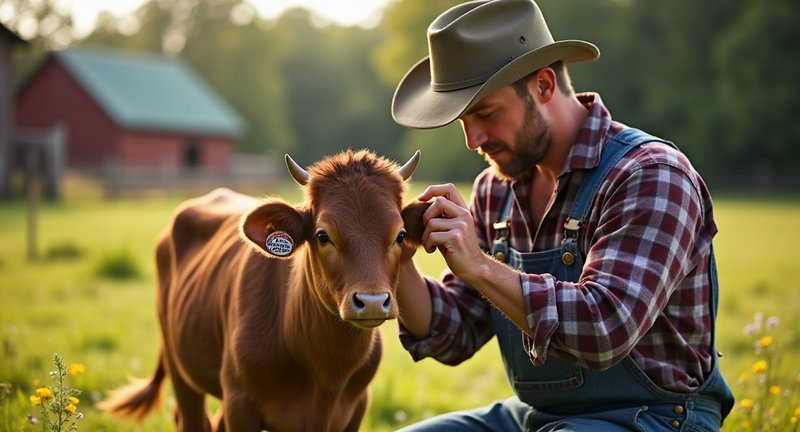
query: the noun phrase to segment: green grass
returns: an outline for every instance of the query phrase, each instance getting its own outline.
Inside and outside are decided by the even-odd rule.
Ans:
[[[161,410],[141,426],[110,418],[93,408],[93,403],[132,377],[144,377],[152,370],[158,348],[152,244],[180,198],[167,196],[140,200],[99,201],[89,195],[39,207],[39,261],[27,261],[24,203],[0,203],[0,383],[11,384],[10,394],[0,391],[0,431],[40,431],[27,423],[26,413],[37,413],[27,398],[35,389],[34,380],[47,381],[54,353],[60,353],[68,363],[85,363],[86,373],[72,378],[70,384],[83,392],[79,409],[84,415],[79,431],[174,431],[170,416],[175,403],[168,397]],[[794,250],[800,242],[800,199],[741,198],[725,196],[716,200],[716,216],[721,230],[715,243],[722,287],[719,319],[718,348],[726,354],[721,360],[723,371],[739,399],[753,398],[766,412],[771,405],[787,424],[790,413],[799,404],[798,393],[800,346],[796,329],[800,328],[800,263]],[[382,326],[385,344],[384,360],[372,386],[373,402],[362,430],[387,431],[437,413],[479,406],[510,395],[494,340],[460,367],[446,367],[428,359],[415,364],[398,343],[396,323]],[[750,371],[757,358],[753,351],[754,338],[741,332],[756,312],[779,317],[782,322],[774,334],[776,354],[771,359],[770,382],[781,386],[781,393],[773,396],[753,380],[737,385],[741,371]],[[419,252],[416,258],[427,274],[439,274],[444,264],[438,256]],[[725,430],[738,430],[747,418],[748,409],[737,407]],[[288,187],[283,197],[291,201],[298,200],[297,187]],[[786,431],[797,430],[788,426],[769,430]]]

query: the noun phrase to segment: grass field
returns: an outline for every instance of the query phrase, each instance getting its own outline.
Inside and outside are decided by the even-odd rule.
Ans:
[[[69,385],[82,391],[77,409],[85,416],[78,424],[82,431],[171,431],[174,402],[168,397],[161,410],[140,426],[109,418],[92,407],[94,402],[131,377],[144,377],[152,370],[158,347],[158,332],[154,307],[155,292],[151,250],[153,240],[180,198],[171,196],[134,200],[102,201],[89,194],[39,208],[39,259],[30,263],[26,258],[25,203],[1,203],[0,210],[0,384],[0,431],[39,431],[43,428],[29,424],[27,413],[39,415],[29,398],[38,386],[49,384],[54,352],[60,354],[67,362],[85,365],[85,373],[67,377]],[[715,243],[722,287],[717,347],[725,354],[721,361],[724,373],[740,402],[724,429],[796,431],[800,408],[800,345],[797,331],[800,327],[800,262],[794,249],[800,242],[800,199],[721,196],[715,202],[720,233]],[[491,342],[472,359],[455,368],[443,366],[430,359],[415,364],[397,342],[395,323],[382,326],[386,348],[383,363],[372,386],[373,404],[362,429],[368,431],[387,431],[437,413],[483,405],[512,394],[505,380],[495,342]],[[444,266],[439,258],[419,252],[416,259],[428,274],[438,274]],[[759,312],[763,317],[762,333],[746,334],[742,331]],[[283,197],[297,203],[296,188],[288,187]],[[759,340],[762,347],[757,355],[754,348]]]

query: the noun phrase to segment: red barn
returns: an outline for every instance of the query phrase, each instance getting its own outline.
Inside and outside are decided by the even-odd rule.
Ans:
[[[15,122],[18,128],[48,128],[60,123],[67,127],[67,163],[72,168],[97,168],[109,165],[124,168],[156,168],[178,170],[186,168],[222,172],[230,165],[235,142],[243,127],[242,118],[195,73],[182,61],[166,57],[87,48],[71,48],[51,53],[19,89],[16,99]]]

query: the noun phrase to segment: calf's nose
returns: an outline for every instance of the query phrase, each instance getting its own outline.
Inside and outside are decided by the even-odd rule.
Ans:
[[[352,303],[355,311],[360,317],[367,318],[375,318],[386,317],[389,313],[391,309],[391,297],[389,293],[354,293],[352,299]]]

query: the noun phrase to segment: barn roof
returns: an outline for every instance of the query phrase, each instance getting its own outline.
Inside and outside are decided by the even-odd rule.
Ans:
[[[55,58],[64,66],[118,125],[125,128],[219,134],[227,136],[239,136],[244,124],[242,118],[208,85],[183,61],[163,56],[125,53],[95,48],[70,48],[52,53]]]

